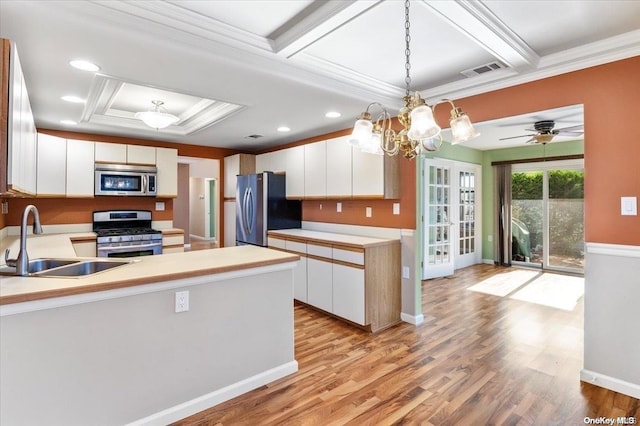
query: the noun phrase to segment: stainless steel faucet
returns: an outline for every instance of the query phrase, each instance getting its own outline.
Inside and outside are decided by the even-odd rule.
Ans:
[[[20,250],[16,259],[9,259],[10,249],[5,250],[5,261],[7,266],[14,267],[16,268],[16,275],[24,276],[28,276],[28,267],[29,261],[26,247],[27,235],[27,221],[29,213],[32,212],[34,217],[33,230],[33,234],[42,234],[43,232],[40,222],[38,209],[33,205],[26,206],[22,216],[22,220],[20,234]]]

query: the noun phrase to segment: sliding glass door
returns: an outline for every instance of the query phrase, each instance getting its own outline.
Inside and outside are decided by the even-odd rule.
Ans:
[[[570,161],[521,164],[514,165],[512,169],[512,262],[552,269],[581,273],[584,265],[584,173],[582,159]]]

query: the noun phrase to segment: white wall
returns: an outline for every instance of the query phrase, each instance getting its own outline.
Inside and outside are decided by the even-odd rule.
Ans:
[[[626,246],[592,243],[588,243],[585,258],[584,368],[581,373],[581,380],[635,397],[640,399],[640,246]]]

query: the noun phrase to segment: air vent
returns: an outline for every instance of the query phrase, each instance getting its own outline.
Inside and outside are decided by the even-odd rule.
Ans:
[[[474,68],[462,71],[461,73],[467,77],[472,77],[477,76],[482,74],[500,69],[508,68],[500,62],[493,62],[491,63],[485,64]]]
[[[256,139],[264,137],[264,135],[256,134],[252,134],[247,136],[244,138]]]

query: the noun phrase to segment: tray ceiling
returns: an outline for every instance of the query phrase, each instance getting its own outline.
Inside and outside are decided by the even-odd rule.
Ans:
[[[38,128],[63,128],[59,120],[72,119],[80,123],[70,130],[147,138],[202,145],[256,150],[350,127],[368,102],[379,101],[395,112],[400,107],[404,89],[404,12],[402,1],[332,0],[280,1],[109,1],[56,1],[0,2],[0,35],[17,42]],[[420,90],[429,102],[445,97],[455,99],[624,58],[640,55],[640,1],[486,1],[462,2],[442,1],[411,1],[412,90]],[[59,99],[68,93],[92,100],[92,87],[104,76],[120,81],[163,90],[203,99],[220,99],[243,107],[223,120],[218,120],[197,132],[156,131],[139,125],[123,127],[117,123],[128,110],[126,105],[151,103],[143,91],[131,91],[111,105],[113,114],[104,113],[98,121],[87,119],[86,105],[68,104]],[[100,75],[72,70],[67,61],[81,57],[101,65]],[[469,77],[461,72],[492,62],[500,63],[505,68]],[[324,114],[332,109],[342,113],[341,118],[327,119]],[[279,125],[291,127],[290,133],[278,133]],[[265,136],[256,140],[247,138],[251,133]]]

